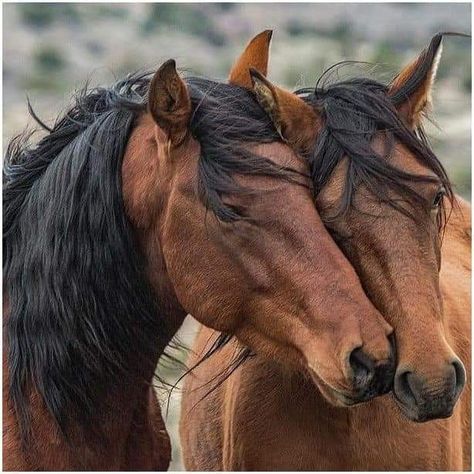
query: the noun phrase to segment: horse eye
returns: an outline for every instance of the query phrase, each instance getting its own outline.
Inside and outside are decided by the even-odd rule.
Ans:
[[[434,199],[432,204],[432,208],[434,209],[438,208],[441,204],[444,196],[445,194],[445,189],[443,188],[441,188],[437,193]]]

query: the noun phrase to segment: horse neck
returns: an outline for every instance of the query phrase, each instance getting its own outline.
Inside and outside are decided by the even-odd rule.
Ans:
[[[162,336],[157,344],[154,358],[147,367],[142,367],[140,375],[115,380],[111,379],[108,391],[98,403],[92,425],[101,427],[100,436],[85,432],[78,426],[71,426],[67,439],[63,437],[45,406],[38,392],[33,387],[29,394],[31,417],[31,437],[26,450],[22,443],[16,416],[8,395],[9,386],[8,353],[8,340],[4,337],[3,368],[4,446],[9,446],[4,455],[4,467],[8,470],[121,470],[139,466],[143,470],[167,470],[171,456],[169,439],[153,386],[153,378],[156,365],[165,348]],[[185,316],[174,311],[170,302],[170,327],[178,328]],[[3,305],[4,317],[8,318],[8,297],[4,297]],[[136,354],[136,350],[130,348],[130,355]],[[175,334],[170,332],[169,339]],[[158,276],[154,270],[154,279]]]
[[[67,441],[58,431],[56,425],[36,392],[31,393],[30,398],[32,439],[25,448],[22,444],[15,415],[7,397],[9,377],[4,353],[3,389],[4,393],[4,446],[9,446],[4,452],[3,465],[6,470],[30,471],[35,470],[88,470],[92,471],[121,470],[140,467],[144,470],[166,470],[169,464],[170,454],[169,441],[156,397],[150,385],[127,383],[126,388],[111,381],[111,387],[106,400],[97,407],[97,416],[93,423],[102,428],[101,437],[97,438],[72,426]],[[144,459],[140,458],[144,454]]]
[[[126,212],[134,228],[134,232],[146,264],[146,274],[168,325],[168,341],[172,338],[184,320],[187,313],[180,304],[177,298],[168,274],[162,250],[162,241],[161,232],[163,219],[171,189],[170,184],[172,180],[164,161],[163,153],[167,145],[163,138],[163,133],[156,125],[150,114],[146,113],[138,117],[136,125],[129,138],[122,165],[123,195]]]
[[[137,432],[136,425],[145,426],[147,439],[154,436],[150,434],[149,424],[157,422],[148,419],[151,412],[156,419],[161,418],[158,408],[151,408],[156,402],[152,384],[157,363],[165,348],[185,318],[186,313],[178,303],[168,277],[160,247],[158,233],[154,231],[160,226],[157,222],[156,227],[152,226],[143,231],[137,227],[134,232],[137,243],[144,257],[145,275],[149,281],[156,304],[156,321],[163,321],[155,326],[148,321],[135,320],[132,313],[128,324],[129,330],[123,333],[129,347],[121,355],[122,365],[128,369],[123,375],[107,380],[106,388],[95,401],[93,417],[88,426],[102,427],[100,443],[94,441],[94,435],[85,431],[72,420],[70,442],[63,438],[37,390],[33,386],[27,393],[31,416],[31,431],[33,443],[19,458],[27,457],[21,470],[31,470],[39,466],[44,469],[58,469],[58,463],[49,464],[53,459],[64,460],[63,469],[76,469],[85,468],[95,470],[111,469],[113,465],[117,471],[121,467],[111,460],[114,456],[119,458],[127,448],[131,434]],[[22,452],[17,418],[9,399],[9,379],[8,364],[4,362],[4,399],[8,420],[9,431],[4,442],[13,444],[17,453]],[[143,137],[133,131],[130,139],[141,140]],[[9,318],[9,309],[4,314],[4,324]],[[140,340],[140,336],[147,336],[148,344]],[[4,355],[8,350],[8,338],[6,338]],[[110,319],[116,317],[111,309]],[[3,301],[8,305],[8,298]]]

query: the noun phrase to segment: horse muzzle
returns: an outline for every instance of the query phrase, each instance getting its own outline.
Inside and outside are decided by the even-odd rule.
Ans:
[[[350,363],[353,373],[353,394],[350,398],[353,402],[353,404],[368,401],[380,395],[388,393],[392,389],[396,365],[396,359],[394,339],[391,336],[390,340],[392,349],[390,359],[383,361],[375,361],[364,353],[362,349],[357,349],[351,353],[350,359]]]
[[[368,401],[376,397],[387,393],[392,389],[394,377],[396,370],[396,350],[394,337],[389,335],[390,347],[390,354],[388,358],[383,360],[375,360],[370,356],[361,348],[354,349],[349,356],[349,364],[350,368],[347,381],[344,389],[336,388],[326,383],[322,380],[313,372],[312,377],[320,389],[322,393],[329,401],[334,402],[340,406],[351,406]]]
[[[394,386],[394,395],[397,402],[403,413],[411,420],[417,422],[423,422],[435,419],[446,418],[451,416],[455,405],[464,387],[466,379],[466,373],[463,365],[458,358],[443,368],[443,377],[438,377],[431,380],[426,378],[414,371],[404,370],[399,369],[395,375]]]

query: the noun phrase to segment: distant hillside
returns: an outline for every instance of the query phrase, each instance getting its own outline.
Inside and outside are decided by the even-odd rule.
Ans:
[[[27,93],[38,112],[46,120],[52,120],[65,105],[72,91],[90,78],[92,84],[109,83],[116,77],[137,69],[152,68],[169,57],[174,57],[181,69],[224,80],[233,60],[251,36],[266,28],[274,28],[270,74],[272,79],[293,88],[315,84],[317,78],[326,67],[340,60],[352,59],[382,63],[375,71],[380,78],[390,79],[400,65],[408,61],[424,47],[434,33],[440,30],[470,31],[470,4],[228,4],[55,4],[23,3],[3,5],[4,11],[4,138],[10,137],[24,127],[28,120],[25,99]],[[470,40],[450,38],[446,40],[435,100],[435,117],[442,131],[431,128],[437,150],[441,152],[460,191],[468,196],[470,183],[470,100],[471,68]],[[345,74],[367,72],[352,68],[341,72]]]

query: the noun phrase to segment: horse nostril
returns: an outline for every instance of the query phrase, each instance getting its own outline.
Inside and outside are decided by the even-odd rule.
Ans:
[[[374,364],[370,357],[365,354],[361,348],[357,348],[351,352],[350,356],[349,361],[353,374],[354,381],[354,385],[358,388],[364,388],[368,386],[372,379],[374,375]]]
[[[417,406],[417,401],[414,390],[410,381],[410,377],[414,374],[408,371],[403,371],[405,372],[396,373],[394,380],[394,392],[399,401],[414,410]]]
[[[464,387],[466,380],[466,374],[465,369],[463,365],[459,359],[457,359],[452,362],[455,372],[455,398],[456,400],[461,393]]]
[[[461,362],[457,359],[450,363],[442,366],[443,371],[436,377],[429,378],[421,376],[417,373],[406,370],[397,372],[395,376],[394,385],[394,393],[395,397],[404,409],[406,414],[409,418],[420,422],[438,418],[445,418],[451,416],[456,402],[465,384],[466,376],[464,368]]]

